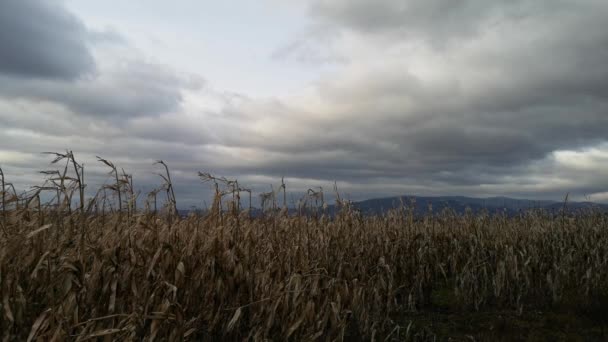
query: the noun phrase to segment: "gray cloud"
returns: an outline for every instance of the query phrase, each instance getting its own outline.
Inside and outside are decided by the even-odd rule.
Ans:
[[[325,25],[349,29],[366,34],[389,34],[416,40],[423,39],[438,45],[442,45],[455,39],[466,39],[493,29],[507,21],[523,22],[528,19],[537,20],[539,16],[558,15],[580,11],[585,15],[598,8],[604,7],[601,0],[586,0],[574,2],[565,1],[509,0],[488,1],[480,0],[430,0],[426,1],[408,0],[382,0],[378,1],[358,0],[313,0],[310,7],[310,13]]]
[[[36,101],[47,101],[59,104],[80,115],[96,116],[103,118],[125,118],[149,115],[154,116],[178,110],[182,101],[182,89],[199,88],[204,82],[180,76],[170,69],[157,65],[138,62],[130,62],[101,72],[96,77],[69,82],[48,80],[16,80],[6,77],[0,77],[0,97],[30,99]]]
[[[65,9],[60,2],[31,0],[4,0],[0,14],[0,73],[18,77],[49,79],[64,79],[71,80],[79,78],[94,71],[95,63],[91,53],[86,43],[87,30],[83,23]]]
[[[230,146],[253,147],[265,152],[265,159],[243,167],[243,172],[259,171],[276,176],[284,173],[303,178],[340,179],[352,182],[370,182],[374,179],[394,179],[409,184],[424,184],[448,191],[451,187],[490,184],[486,189],[496,192],[556,195],[561,191],[576,189],[577,185],[560,182],[540,188],[530,182],[549,183],[553,180],[524,176],[555,172],[552,168],[563,167],[547,162],[555,151],[587,148],[608,141],[608,71],[603,62],[608,55],[607,4],[597,1],[553,2],[546,8],[529,1],[483,3],[474,1],[453,2],[449,1],[414,2],[370,1],[339,2],[314,2],[311,11],[317,17],[323,17],[323,27],[351,30],[372,47],[385,50],[366,52],[382,60],[382,67],[354,58],[343,72],[334,73],[316,84],[316,94],[299,103],[287,100],[278,104],[268,103],[266,108],[239,108],[243,112],[266,113],[270,126],[278,129],[251,130],[253,120],[242,125],[240,133],[226,136],[224,142]],[[412,36],[417,44],[420,38],[428,41],[429,50],[421,49],[436,60],[440,78],[427,77],[408,60],[411,53],[415,58],[421,48],[411,50]],[[605,186],[606,176],[578,186],[580,193]],[[447,44],[436,50],[437,41],[449,41],[457,39],[462,43]],[[369,33],[389,35],[379,40]],[[515,184],[519,178],[528,180],[520,185]],[[543,169],[530,169],[530,164]],[[448,20],[439,19],[444,13]]]
[[[119,120],[142,116],[158,116],[165,113],[178,111],[181,105],[183,89],[199,89],[205,83],[201,78],[186,74],[182,75],[170,68],[157,64],[145,62],[140,59],[117,56],[116,60],[106,61],[108,53],[136,55],[124,37],[114,29],[90,30],[59,2],[28,0],[20,1],[8,0],[0,13],[0,97],[9,100],[17,99],[52,103],[62,106],[76,115],[92,116],[106,119]],[[95,49],[104,60],[97,64],[91,51]],[[122,50],[111,50],[119,46]]]

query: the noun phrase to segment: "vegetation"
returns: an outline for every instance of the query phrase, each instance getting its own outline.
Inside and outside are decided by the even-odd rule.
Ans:
[[[0,330],[5,341],[94,340],[302,340],[425,340],[429,339],[480,340],[502,337],[509,341],[540,338],[606,340],[608,302],[608,216],[590,211],[573,216],[531,212],[512,218],[501,214],[461,215],[448,211],[418,219],[407,205],[381,216],[362,216],[337,195],[338,214],[333,218],[323,214],[323,190],[312,190],[301,200],[299,213],[291,215],[276,202],[274,191],[263,195],[267,209],[262,217],[252,218],[240,203],[240,193],[252,191],[241,187],[238,182],[201,172],[201,180],[213,182],[216,191],[213,206],[205,215],[178,216],[169,169],[164,162],[163,186],[149,194],[147,207],[138,209],[132,178],[109,161],[100,158],[111,170],[114,180],[89,200],[85,199],[84,170],[71,152],[55,155],[54,165],[65,161],[63,170],[43,172],[49,177],[45,184],[19,196],[2,175],[2,203],[0,241]],[[164,191],[167,196],[164,208],[156,210],[156,196]],[[41,192],[54,193],[51,203],[41,203]],[[276,193],[285,196],[286,184],[282,182]]]

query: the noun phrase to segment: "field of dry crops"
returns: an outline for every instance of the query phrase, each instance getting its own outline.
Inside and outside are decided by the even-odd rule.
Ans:
[[[491,338],[524,339],[533,337],[535,327],[558,339],[606,340],[608,332],[605,316],[608,312],[608,216],[592,212],[575,215],[551,215],[531,212],[517,217],[444,213],[417,219],[406,206],[382,216],[364,217],[344,203],[335,217],[316,215],[287,215],[285,211],[271,210],[262,217],[252,218],[237,206],[231,211],[214,210],[203,216],[178,217],[171,211],[134,210],[126,182],[121,205],[101,212],[99,204],[70,206],[71,201],[58,201],[60,205],[43,207],[40,203],[3,195],[0,240],[0,329],[4,341],[97,340],[171,341],[226,340],[429,340],[451,337],[468,341]],[[79,176],[71,178],[71,183],[78,185]],[[70,181],[63,173],[61,183]],[[72,187],[76,195],[82,187]]]

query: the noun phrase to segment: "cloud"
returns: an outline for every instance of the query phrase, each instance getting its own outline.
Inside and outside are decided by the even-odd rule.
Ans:
[[[112,28],[107,28],[103,30],[88,30],[88,39],[94,44],[102,44],[104,43],[109,44],[124,45],[128,45],[128,42],[126,38],[116,30]]]
[[[16,80],[6,77],[0,77],[0,97],[11,99],[29,99],[35,101],[46,101],[60,104],[78,115],[95,116],[108,119],[125,118],[141,116],[157,116],[164,113],[177,111],[181,105],[183,89],[198,89],[205,82],[188,76],[182,76],[170,69],[159,65],[136,61],[132,61],[113,66],[103,70],[95,77],[69,82],[49,80]]]
[[[56,104],[78,116],[98,117],[107,120],[124,120],[135,117],[159,115],[179,111],[182,100],[182,91],[190,89],[200,89],[204,83],[204,79],[191,74],[178,72],[174,69],[146,59],[115,29],[91,30],[63,6],[62,2],[55,2],[28,0],[18,1],[10,0],[3,5],[3,10],[0,14],[0,97],[10,101],[23,100]]]
[[[360,0],[312,0],[310,7],[310,14],[325,26],[351,30],[364,34],[381,35],[418,40],[425,40],[437,46],[442,46],[455,40],[466,40],[485,33],[505,23],[535,21],[547,16],[561,16],[577,12],[588,16],[594,9],[603,9],[604,5],[600,0],[585,0],[576,2],[536,0],[499,0],[495,1],[473,0],[430,0],[426,1],[408,0],[382,0],[378,1]]]
[[[65,9],[61,2],[51,1],[23,0],[4,0],[0,13],[0,74],[24,78],[74,80],[95,71],[95,62],[86,43],[87,30],[83,23]]]
[[[318,27],[303,33],[299,36],[284,44],[278,48],[272,53],[271,58],[275,61],[279,61],[294,60],[303,65],[345,64],[349,59],[337,51],[333,45],[338,37],[336,33],[328,30],[322,27]]]
[[[550,162],[557,151],[573,150],[580,154],[582,149],[600,146],[608,139],[608,70],[603,61],[608,55],[608,35],[605,22],[608,7],[604,2],[554,3],[545,8],[529,1],[497,2],[460,1],[457,5],[450,1],[413,2],[374,1],[324,2],[314,1],[311,6],[312,16],[322,21],[319,27],[344,32],[332,43],[350,58],[341,68],[322,77],[305,94],[273,101],[246,103],[236,109],[246,121],[235,125],[237,133],[224,135],[223,144],[255,153],[257,160],[247,160],[239,170],[245,173],[258,172],[276,177],[285,174],[304,179],[338,179],[353,183],[374,183],[380,185],[401,181],[404,187],[425,184],[427,191],[447,191],[484,192],[533,195],[537,193],[554,196],[567,189],[575,190],[577,177],[562,163]],[[590,183],[580,182],[578,190],[584,192],[605,186],[605,177],[597,177]],[[542,179],[543,173],[560,175],[553,179]],[[343,43],[345,39],[356,42],[353,47]],[[573,178],[569,183],[563,179],[566,175]]]

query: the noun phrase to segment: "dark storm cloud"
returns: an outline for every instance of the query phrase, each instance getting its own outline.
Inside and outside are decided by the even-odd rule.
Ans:
[[[18,77],[52,79],[75,79],[94,71],[95,63],[86,42],[88,32],[84,25],[64,8],[60,1],[28,0],[3,0],[0,6],[0,73]]]

